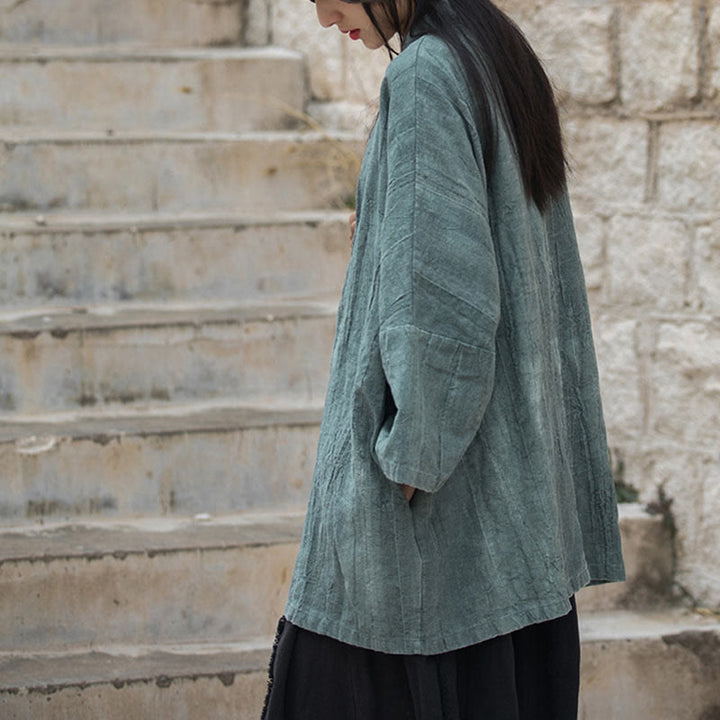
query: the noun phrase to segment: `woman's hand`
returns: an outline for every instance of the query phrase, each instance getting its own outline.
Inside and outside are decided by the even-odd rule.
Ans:
[[[409,503],[414,495],[416,488],[408,485],[402,484],[401,486],[406,498]]]
[[[356,226],[356,212],[354,212],[349,216],[350,236],[350,244],[352,248],[353,243]]]

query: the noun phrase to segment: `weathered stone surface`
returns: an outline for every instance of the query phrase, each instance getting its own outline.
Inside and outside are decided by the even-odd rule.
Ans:
[[[268,0],[246,0],[243,34],[244,44],[250,46],[262,46],[272,43],[271,9]]]
[[[576,234],[587,286],[591,290],[597,290],[603,287],[605,279],[605,223],[603,219],[595,215],[576,212],[574,217]]]
[[[344,82],[346,89],[346,96],[348,100],[376,106],[381,84],[389,61],[389,56],[385,49],[370,51],[359,41],[354,41],[343,38],[344,69],[345,71]]]
[[[639,361],[636,350],[638,326],[637,321],[630,319],[618,319],[601,313],[596,319],[595,332],[596,350],[599,368],[601,388],[605,418],[611,442],[636,438],[642,432],[644,412],[644,405],[641,390],[641,377]]]
[[[702,311],[711,313],[716,316],[720,316],[720,220],[698,228],[696,236],[696,252],[695,259],[696,287],[695,291],[699,307]]]
[[[571,194],[578,199],[590,202],[636,204],[643,203],[647,157],[648,128],[646,123],[638,120],[619,120],[599,118],[584,118],[574,117],[566,120],[564,129],[572,171],[569,179]]]
[[[716,682],[720,669],[720,628],[716,622],[705,626],[689,617],[685,626],[681,619],[660,615],[655,617],[629,613],[625,615],[615,614],[581,619],[582,653],[582,666],[579,720],[667,720],[715,718],[720,707],[720,685]]]
[[[718,568],[718,549],[720,545],[720,452],[712,456],[705,456],[699,467],[699,474],[702,479],[702,499],[700,505],[700,523],[696,531],[699,539],[698,545],[683,557],[679,577],[679,581],[689,588],[696,599],[701,605],[711,607],[720,613],[720,572]],[[697,514],[688,521],[697,522]]]
[[[348,89],[345,85],[344,53],[342,43],[350,41],[340,34],[337,28],[326,29],[319,25],[314,6],[306,0],[271,0],[271,12],[272,40],[274,44],[298,50],[304,53],[308,59],[308,66],[312,96],[319,100],[328,100],[345,98]]]
[[[619,521],[627,581],[583,588],[577,595],[578,609],[581,615],[589,612],[606,611],[618,608],[642,610],[666,605],[670,598],[675,567],[672,532],[662,516],[649,514],[639,505],[622,503],[619,507]]]
[[[279,129],[298,126],[304,103],[304,73],[300,54],[277,48],[154,51],[123,48],[59,49],[7,48],[0,50],[0,93],[4,99],[0,109],[0,125],[62,129],[139,130],[218,130],[231,132]]]
[[[690,446],[717,447],[720,411],[720,326],[717,322],[683,321],[661,322],[658,329],[658,343],[651,367],[651,391],[650,418],[652,430],[675,442],[682,442]]]
[[[273,43],[303,52],[307,56],[311,88],[314,99],[322,101],[342,100],[354,103],[374,103],[379,93],[380,84],[389,60],[387,53],[383,49],[372,52],[366,49],[360,41],[353,41],[339,33],[336,27],[324,28],[319,25],[314,6],[304,0],[271,0],[270,9]]]
[[[264,217],[204,215],[197,213],[113,216],[50,214],[38,223],[35,215],[0,218],[0,302],[5,307],[39,304],[68,305],[115,301],[208,300],[236,302],[282,296],[336,296],[341,289],[349,256],[348,211],[269,215]]]
[[[267,668],[271,649],[267,640],[257,649],[239,644],[172,646],[157,649],[137,648],[106,648],[92,652],[79,652],[56,656],[25,656],[0,662],[0,713],[5,720],[99,720],[122,720],[153,717],[180,720],[254,720],[259,717],[267,685]]]
[[[708,26],[708,41],[707,45],[708,59],[708,93],[711,98],[720,99],[720,5],[714,3],[710,6]]]
[[[267,685],[267,662],[270,652],[269,639],[261,650],[240,645],[200,645],[195,648],[182,646],[150,651],[140,648],[107,649],[54,657],[22,657],[15,661],[17,671],[0,664],[0,676],[20,677],[20,681],[4,683],[0,692],[0,708],[10,720],[64,720],[69,717],[79,720],[125,720],[129,711],[133,717],[153,716],[183,720],[206,720],[209,707],[218,720],[257,720]],[[717,623],[703,623],[692,617],[624,613],[619,617],[614,614],[593,614],[582,616],[582,679],[580,719],[585,720],[677,720],[681,718],[714,718],[719,694],[715,680],[718,639]],[[86,674],[95,681],[87,684],[76,681]]]
[[[187,677],[152,674],[148,677],[125,683],[109,681],[88,687],[83,685],[62,685],[46,692],[0,692],[0,711],[7,720],[98,720],[126,720],[130,718],[172,718],[176,720],[207,720],[210,711],[214,720],[256,720],[260,715],[267,687],[267,661],[262,668],[258,667],[254,672],[205,674],[196,673]]]
[[[43,138],[7,131],[0,139],[0,164],[5,169],[0,178],[0,210],[6,211],[67,209],[118,212],[186,211],[189,207],[205,211],[258,213],[270,210],[304,210],[331,206],[344,207],[355,192],[362,141],[351,135],[330,136],[323,133],[122,133],[110,138],[98,133],[58,134]]]
[[[681,122],[663,123],[660,133],[660,149],[658,167],[658,191],[659,199],[663,206],[679,212],[706,211],[716,211],[720,205],[720,134],[717,122],[707,121],[687,121]]]
[[[629,442],[620,442],[613,447],[616,465],[620,462],[620,478],[626,485],[639,493],[639,501],[645,503],[657,503],[658,495],[660,485],[655,468],[656,462],[660,461],[662,455],[655,452],[656,446],[649,442],[647,446],[643,446],[642,441],[633,441]]]
[[[96,646],[105,644],[148,645],[167,643],[240,641],[271,636],[285,604],[303,521],[303,514],[254,518],[241,515],[206,521],[170,520],[125,521],[121,524],[103,524],[7,530],[1,533],[0,585],[3,601],[0,611],[0,651],[7,652]]]
[[[154,0],[124,0],[120,3],[103,0],[73,0],[62,2],[55,0],[1,0],[0,5],[0,42],[36,42],[52,44],[80,44],[89,45],[121,42],[152,43],[156,45],[217,45],[236,43],[240,37],[242,13],[240,0],[176,0],[171,3]]]
[[[679,310],[683,308],[689,268],[690,229],[681,221],[642,215],[616,215],[609,222],[607,246],[608,274],[607,302],[615,306],[644,305],[663,310]]]
[[[377,103],[371,103],[339,101],[313,102],[308,104],[307,109],[308,115],[323,128],[330,131],[340,131],[357,132],[360,128],[365,137],[369,136],[378,110]]]
[[[720,456],[715,452],[699,452],[677,447],[672,451],[657,451],[657,456],[649,464],[653,471],[653,481],[662,487],[665,495],[672,503],[670,508],[677,531],[677,553],[676,582],[701,606],[720,609],[720,575],[717,571],[717,548],[720,541],[720,497],[718,493],[720,474]]]
[[[530,3],[515,3],[505,2],[500,4],[522,28],[542,61],[561,96],[568,96],[579,103],[596,104],[607,103],[615,99],[617,92],[612,53],[612,27],[613,7],[599,4],[592,6],[576,2]]]
[[[4,421],[0,425],[0,523],[28,521],[37,522],[83,518],[218,514],[230,512],[304,509],[313,472],[322,405],[298,405],[275,398],[273,404],[233,404],[227,401],[185,405],[138,407],[126,412],[87,412],[82,415],[34,416],[22,422]]]
[[[626,107],[643,110],[654,110],[692,100],[698,92],[699,55],[698,51],[699,29],[693,4],[686,2],[651,1],[634,4],[624,4],[621,11],[620,36],[622,72],[621,79],[621,100]]]
[[[720,580],[715,569],[720,530],[720,499],[717,495],[720,476],[720,456],[715,448],[705,450],[664,438],[628,446],[623,452],[625,481],[639,490],[641,499],[659,511],[668,512],[675,531],[675,545],[677,556],[675,581],[700,606],[719,608]]]
[[[37,412],[155,401],[191,401],[221,396],[243,398],[289,393],[313,402],[324,397],[331,348],[334,334],[336,305],[330,304],[287,304],[219,309],[186,308],[178,310],[112,307],[84,313],[26,316],[0,325],[0,393],[6,410]]]
[[[284,602],[289,575],[302,525],[302,514],[227,516],[212,520],[150,520],[19,528],[8,528],[1,533],[0,582],[8,599],[25,590],[28,602],[4,604],[0,619],[4,640],[16,652],[43,651],[42,638],[51,638],[54,650],[90,644],[95,647],[118,641],[123,645],[193,641],[205,632],[204,641],[238,640],[270,635],[277,616],[270,612],[260,621],[263,600],[276,604]],[[628,571],[628,583],[584,589],[579,596],[581,615],[600,608],[649,607],[661,602],[668,593],[672,566],[672,548],[661,518],[648,516],[638,507],[621,508],[621,527]],[[0,686],[13,685],[12,668],[5,666],[0,674]],[[181,574],[194,580],[170,587],[174,575]],[[85,678],[89,684],[99,679],[92,673]],[[26,682],[33,675],[14,672]],[[164,604],[157,600],[165,592]]]

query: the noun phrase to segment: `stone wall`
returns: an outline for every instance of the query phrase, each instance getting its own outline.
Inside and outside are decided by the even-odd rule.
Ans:
[[[571,188],[594,319],[609,436],[618,480],[639,491],[642,500],[669,505],[678,531],[678,583],[698,604],[720,607],[720,323],[720,0],[564,1],[505,0],[499,4],[520,24],[544,61],[557,88],[573,170]],[[382,52],[373,53],[316,24],[313,6],[306,0],[249,0],[245,41],[251,44],[275,43],[308,52],[312,99],[311,112],[324,121],[353,126],[363,103],[373,102],[387,60]]]

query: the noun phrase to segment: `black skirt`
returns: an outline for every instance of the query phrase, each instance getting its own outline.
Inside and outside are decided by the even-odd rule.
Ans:
[[[572,611],[564,617],[526,627],[515,632],[460,649],[436,655],[391,655],[356,647],[302,629],[281,618],[270,665],[269,684],[262,720],[577,720],[580,654],[576,605],[571,597]]]

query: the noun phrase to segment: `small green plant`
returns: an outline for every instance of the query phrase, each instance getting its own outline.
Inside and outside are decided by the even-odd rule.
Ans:
[[[656,515],[662,515],[665,527],[669,529],[674,537],[676,530],[676,526],[672,510],[673,499],[669,498],[663,486],[658,486],[657,500],[649,502],[646,507],[648,513]]]
[[[625,463],[621,451],[616,448],[611,451],[609,450],[611,461],[611,465],[617,499],[618,503],[633,503],[638,501],[639,497],[639,491],[625,480]]]
[[[616,480],[615,485],[616,496],[618,503],[634,503],[638,501],[639,497],[639,491],[635,488],[622,481],[618,482]]]

